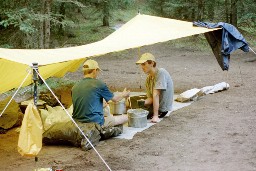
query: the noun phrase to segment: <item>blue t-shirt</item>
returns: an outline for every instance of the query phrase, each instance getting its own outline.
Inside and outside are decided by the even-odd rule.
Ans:
[[[97,79],[91,78],[84,78],[76,84],[74,86],[72,89],[73,114],[73,118],[81,122],[89,123],[90,122],[94,122],[99,124],[102,125],[104,124],[103,103],[103,98],[107,101],[111,100],[113,98],[113,94],[108,88],[105,83]]]

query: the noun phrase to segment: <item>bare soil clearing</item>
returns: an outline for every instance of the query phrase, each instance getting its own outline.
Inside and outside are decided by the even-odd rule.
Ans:
[[[163,43],[145,47],[140,49],[141,53],[150,52],[154,54],[158,60],[157,66],[165,68],[169,71],[173,79],[176,93],[180,93],[189,89],[213,85],[224,81],[230,84],[230,89],[222,92],[204,96],[203,98],[189,106],[174,112],[170,116],[159,123],[140,133],[136,134],[132,140],[115,139],[111,139],[101,142],[96,148],[112,170],[139,170],[143,171],[168,170],[184,170],[199,171],[212,170],[235,171],[249,171],[256,170],[256,96],[255,62],[246,62],[246,60],[255,58],[255,54],[251,53],[245,53],[239,50],[231,55],[230,70],[227,72],[222,71],[211,51],[202,51],[185,48],[173,48],[167,43]],[[95,58],[103,70],[101,77],[112,90],[122,91],[125,87],[133,91],[143,91],[145,76],[135,62],[138,57],[138,49],[134,49],[125,51],[121,53],[114,53]],[[44,146],[38,156],[39,160],[36,165],[41,168],[55,166],[60,166],[64,171],[91,170],[107,170],[107,168],[97,155],[94,150],[84,151],[78,148],[66,146]],[[14,170],[25,171],[34,169],[36,166],[33,158],[22,157],[17,151],[18,134],[15,128],[4,134],[0,134],[0,170]],[[79,80],[83,77],[81,71],[74,73],[69,73],[64,77],[75,80]],[[71,97],[67,93],[67,99]]]

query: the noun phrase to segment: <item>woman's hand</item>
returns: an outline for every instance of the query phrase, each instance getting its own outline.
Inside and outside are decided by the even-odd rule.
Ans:
[[[128,98],[130,95],[130,91],[129,90],[125,90],[127,89],[125,88],[122,93],[122,97],[124,98]]]
[[[156,123],[160,121],[159,117],[157,116],[153,116],[153,118],[151,120],[152,123]]]

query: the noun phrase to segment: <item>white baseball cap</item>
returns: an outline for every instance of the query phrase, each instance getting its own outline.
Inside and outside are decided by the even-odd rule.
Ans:
[[[98,69],[102,71],[99,67],[98,63],[94,60],[88,59],[90,60],[86,60],[83,65],[83,70]]]

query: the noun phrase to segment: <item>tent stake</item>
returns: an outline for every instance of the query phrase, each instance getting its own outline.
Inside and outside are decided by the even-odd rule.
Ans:
[[[241,85],[242,87],[244,85],[243,78],[240,66],[239,64],[239,68],[241,81],[242,82]]]
[[[138,48],[138,59],[140,59],[141,54],[141,50],[139,46]],[[141,72],[140,79],[140,85],[139,89],[142,89],[142,74]]]
[[[35,156],[35,171],[38,171],[38,165],[37,167],[38,158],[39,157]]]

